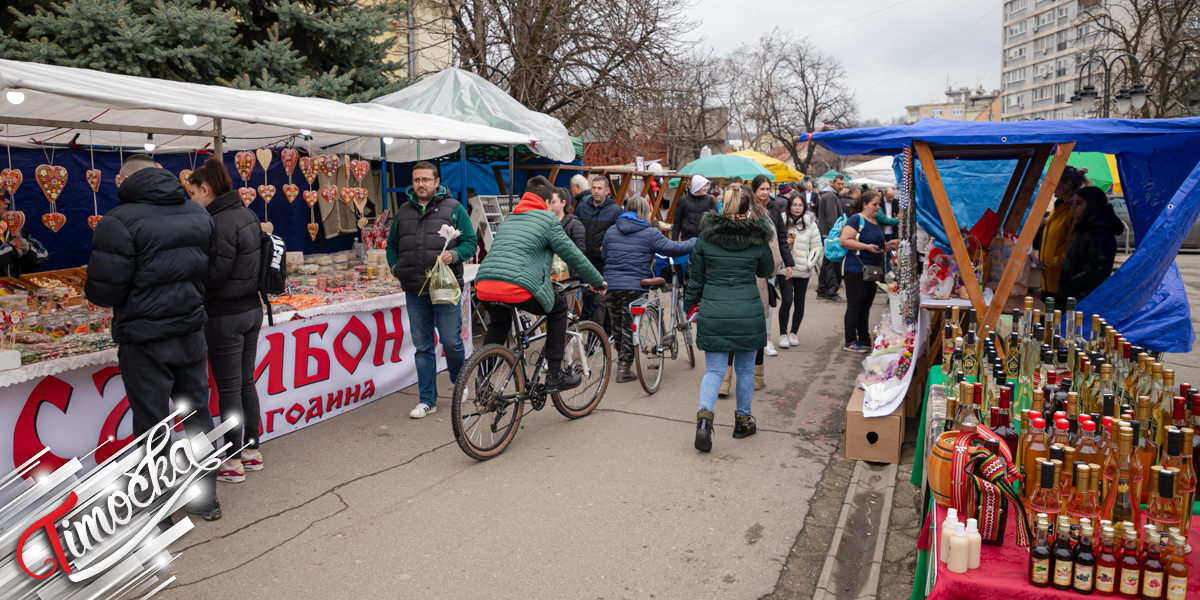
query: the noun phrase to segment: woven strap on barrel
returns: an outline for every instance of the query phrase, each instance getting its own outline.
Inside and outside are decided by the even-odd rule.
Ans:
[[[961,514],[971,514],[971,501],[974,490],[970,482],[970,476],[966,469],[970,458],[971,442],[979,435],[974,431],[963,431],[955,438],[951,469],[951,498],[952,506]]]
[[[981,448],[976,448],[971,454],[967,468],[971,476],[978,499],[978,522],[981,535],[984,539],[995,540],[999,537],[1000,519],[1004,517],[1002,510],[1003,501],[1007,498],[1010,512],[1016,512],[1019,516],[1021,525],[1016,534],[1018,544],[1023,547],[1027,546],[1031,535],[1031,531],[1021,499],[1012,488],[1008,476],[1007,461],[1002,458]]]
[[[976,427],[976,433],[982,438],[986,440],[994,440],[999,442],[999,449],[1001,454],[1004,459],[1006,467],[1006,482],[1010,484],[1016,481],[1020,480],[1020,471],[1007,445],[1003,439],[987,427],[981,424]]]

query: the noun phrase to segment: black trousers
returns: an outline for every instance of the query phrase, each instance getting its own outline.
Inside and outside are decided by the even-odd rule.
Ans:
[[[632,326],[633,318],[628,305],[647,294],[642,290],[622,290],[620,291],[609,291],[605,297],[608,308],[608,313],[612,322],[612,334],[616,341],[619,365],[630,365],[634,359],[633,335]],[[659,317],[666,320],[667,316],[664,314]]]
[[[241,424],[228,432],[225,439],[231,446],[228,456],[237,459],[239,449],[245,445],[257,449],[261,415],[259,401],[254,379],[257,343],[262,321],[262,309],[256,308],[230,315],[213,315],[209,317],[204,330],[212,373],[219,393],[219,403],[222,421],[235,416]]]
[[[551,372],[560,370],[565,350],[565,341],[568,311],[566,303],[562,296],[556,293],[552,309],[547,313],[538,301],[533,298],[520,303],[510,304],[499,302],[487,302],[487,308],[490,319],[490,324],[484,339],[484,344],[504,344],[508,334],[512,328],[513,306],[534,315],[547,315],[546,324],[547,332],[543,352]]]
[[[809,282],[809,278],[794,278],[790,279],[782,279],[778,282],[781,301],[779,313],[779,327],[780,335],[787,333],[797,333],[804,316],[806,290]],[[789,331],[789,317],[791,317],[791,326]],[[794,314],[790,314],[794,307]]]
[[[872,345],[869,320],[871,308],[878,288],[874,282],[864,282],[861,272],[845,272],[846,297],[847,303],[844,319],[845,335],[845,343],[857,342],[868,345]]]
[[[817,293],[822,296],[837,296],[842,280],[842,261],[836,261],[823,260],[819,275]]]
[[[170,414],[170,401],[187,402],[194,414],[183,422],[186,433],[190,436],[210,431],[213,427],[212,415],[209,409],[209,392],[207,362],[207,347],[203,331],[198,330],[185,335],[156,342],[134,344],[126,343],[118,346],[118,362],[133,417],[133,432],[136,437],[148,431]],[[216,471],[201,480],[202,496],[191,505],[205,508],[216,499]]]

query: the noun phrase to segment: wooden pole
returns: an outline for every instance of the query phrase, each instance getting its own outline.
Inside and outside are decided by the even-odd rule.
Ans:
[[[986,305],[958,224],[948,198],[931,150],[928,143],[921,141],[914,141],[914,146],[922,166],[923,171],[948,238],[971,303],[979,314],[984,314],[987,309]]]
[[[222,120],[219,118],[214,118],[213,123],[214,155],[223,162],[224,145]]]

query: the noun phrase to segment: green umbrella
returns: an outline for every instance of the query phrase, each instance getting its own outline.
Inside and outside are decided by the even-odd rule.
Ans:
[[[695,160],[678,170],[681,175],[702,175],[710,179],[727,179],[738,177],[748,181],[761,174],[774,181],[774,175],[766,168],[749,158],[727,154],[718,154]]]
[[[821,178],[831,180],[838,176],[842,176],[842,174],[835,170],[831,169],[823,174],[818,178]]]
[[[1087,169],[1086,176],[1094,185],[1107,192],[1114,193],[1121,193],[1119,182],[1115,167],[1115,160],[1110,160],[1110,156],[1099,152],[1073,152],[1068,159],[1068,166]],[[1114,183],[1118,184],[1114,189]]]

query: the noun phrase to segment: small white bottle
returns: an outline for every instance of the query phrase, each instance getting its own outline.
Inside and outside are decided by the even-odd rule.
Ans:
[[[968,570],[969,552],[969,542],[966,533],[965,526],[961,523],[956,522],[954,532],[950,539],[950,547],[948,564],[948,570],[953,573],[964,573]]]
[[[943,563],[947,563],[949,558],[949,540],[953,533],[955,524],[958,523],[957,516],[957,510],[954,508],[949,508],[945,519],[942,525],[940,533],[939,554],[939,560]]]
[[[966,533],[969,545],[968,562],[968,569],[975,569],[980,566],[981,544],[982,537],[978,530],[977,520],[974,518],[968,518],[966,524]]]

